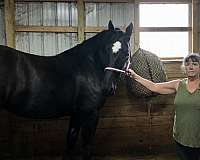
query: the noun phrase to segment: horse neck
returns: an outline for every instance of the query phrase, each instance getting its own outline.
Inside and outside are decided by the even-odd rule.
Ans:
[[[83,43],[83,46],[88,49],[87,53],[90,58],[92,57],[95,63],[98,67],[99,70],[101,68],[104,72],[104,68],[107,66],[101,57],[106,56],[106,55],[107,54],[103,55],[106,51],[106,45],[107,45],[106,41],[108,40],[109,36],[110,36],[108,31],[104,31],[87,40]]]
[[[84,65],[94,66],[95,70],[101,75],[104,74],[104,70],[106,66],[103,62],[101,62],[100,54],[102,54],[102,52],[106,52],[104,50],[106,44],[105,43],[102,39],[105,37],[104,32],[102,33],[100,33],[89,39],[84,41],[83,43],[79,44],[72,48],[60,54],[60,58],[62,62],[60,63],[66,64],[66,62],[67,60],[72,58],[78,61],[76,62],[79,63],[84,63]]]
[[[95,66],[94,67],[94,68],[98,74],[101,78],[103,76],[105,67],[104,63],[101,60],[102,52],[106,52],[101,50],[105,49],[104,48],[100,42],[100,41],[96,40],[98,41],[93,41],[93,45],[92,42],[90,45],[89,43],[84,46],[85,53],[82,53],[84,54],[80,56],[83,56],[83,60],[85,58],[88,64],[87,65]]]

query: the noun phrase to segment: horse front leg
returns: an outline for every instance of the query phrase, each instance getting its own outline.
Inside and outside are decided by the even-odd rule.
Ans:
[[[76,142],[77,142],[80,129],[80,118],[78,113],[74,114],[70,117],[70,119],[69,126],[67,136],[67,144],[65,150],[67,151],[64,153],[64,157],[63,160],[70,160],[68,159],[72,160],[75,159],[74,149],[75,149]]]
[[[90,112],[87,114],[85,114],[85,116],[83,120],[84,120],[84,122],[81,128],[82,145],[82,160],[92,160],[92,149],[95,136],[96,129],[98,121],[98,112],[96,111],[92,111],[94,112]]]

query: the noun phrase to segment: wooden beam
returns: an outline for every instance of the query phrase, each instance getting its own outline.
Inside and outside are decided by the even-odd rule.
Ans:
[[[98,3],[127,3],[135,1],[133,0],[83,0],[83,2],[87,2]],[[17,2],[77,2],[77,4],[79,0],[14,0]]]
[[[14,23],[15,19],[13,18],[15,18],[14,14],[15,16],[14,11],[14,0],[4,0],[5,21],[5,25],[6,39],[6,45],[10,47],[15,48],[15,36]]]
[[[107,29],[107,27],[85,27],[85,33],[97,33]]]
[[[15,0],[15,2],[75,2],[78,0]]]
[[[64,33],[68,32],[69,33],[73,33],[77,32],[77,27],[71,27],[55,26],[16,26],[15,29],[16,32],[53,32]]]
[[[198,0],[192,0],[192,52],[199,52],[198,43],[198,5],[197,7],[198,3]]]
[[[72,27],[56,26],[21,26],[17,25],[16,27],[15,25],[15,31],[18,32],[49,32],[66,33],[77,33],[78,31],[78,27]],[[97,33],[107,29],[107,27],[84,27],[84,32],[87,33]],[[126,29],[125,25],[124,27],[120,27],[121,30],[125,31],[125,27]]]
[[[139,27],[139,31],[142,32],[179,32],[190,31],[193,29],[190,27]]]
[[[100,32],[104,30],[105,30],[109,29],[106,27],[93,27],[87,26],[86,28],[85,26],[85,31],[83,32],[88,33],[96,33]],[[123,31],[127,30],[126,29],[126,26],[120,26],[122,27],[117,27],[119,28]]]
[[[80,44],[82,41],[84,41],[84,37],[85,23],[85,6],[83,0],[78,0],[77,3],[78,17],[78,40]]]
[[[189,6],[189,14],[188,12],[189,16],[188,14],[189,17],[188,18],[189,26],[191,26],[191,31],[190,29],[188,37],[189,39],[188,40],[189,46],[188,50],[189,48],[189,53],[193,52],[192,51],[192,3],[190,3]]]
[[[186,3],[190,2],[189,3],[193,1],[191,0],[138,0],[138,2],[143,3]],[[128,3],[132,2],[133,4],[134,0],[83,0],[83,2],[87,2],[100,3]],[[14,0],[17,2],[76,2],[79,0]],[[149,2],[150,1],[152,2]]]
[[[193,1],[191,0],[136,0],[140,2],[138,3],[170,3],[174,4],[179,3],[190,3]]]
[[[97,3],[131,3],[132,2],[133,4],[134,0],[84,0],[84,2],[88,2]]]
[[[133,53],[138,50],[139,47],[140,49],[140,45],[139,32],[139,0],[135,0],[135,2],[134,7],[135,5],[134,10],[134,40],[133,44],[134,42],[133,48],[134,46],[133,50]]]

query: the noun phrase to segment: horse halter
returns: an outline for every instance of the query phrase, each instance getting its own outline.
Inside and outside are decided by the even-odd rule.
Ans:
[[[114,64],[113,62],[112,65],[109,65],[112,67],[106,67],[105,70],[107,70],[121,73],[125,74],[125,72],[129,69],[131,62],[131,50],[127,51],[129,52],[128,55],[129,53],[128,59],[125,63],[123,68],[125,68],[125,70],[119,69],[111,66],[115,65]],[[119,53],[116,58],[115,56],[115,58],[114,63],[115,61],[119,56]],[[129,46],[130,49],[130,42],[128,46]]]
[[[129,53],[127,54],[129,54],[127,62],[127,66],[125,67],[126,69],[125,68],[126,72],[129,68],[131,63],[131,55],[132,55],[130,47],[130,43],[128,43],[129,52],[128,50]]]

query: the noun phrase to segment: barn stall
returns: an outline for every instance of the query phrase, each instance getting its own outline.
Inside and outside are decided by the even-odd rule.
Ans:
[[[57,54],[76,45],[84,40],[89,38],[107,27],[107,23],[111,19],[115,25],[120,28],[124,28],[129,22],[134,22],[134,30],[132,38],[132,51],[135,51],[139,42],[138,27],[138,6],[140,2],[145,2],[145,0],[85,0],[72,1],[66,0],[6,0],[0,2],[0,44],[6,45],[33,54],[48,56]],[[174,155],[175,151],[172,136],[173,116],[174,112],[173,103],[174,95],[163,96],[159,95],[152,97],[137,97],[131,94],[127,90],[127,81],[123,77],[119,82],[118,88],[115,95],[107,99],[106,103],[102,108],[100,112],[100,119],[97,129],[94,147],[94,155],[103,159],[118,157],[126,157],[136,157],[149,159],[153,159],[152,156],[161,155]],[[20,118],[3,110],[0,117],[0,127],[2,128],[0,134],[0,159],[39,159],[61,159],[62,152],[64,151],[64,147],[69,117],[64,117],[52,120],[36,120]],[[199,1],[195,0],[177,0],[178,3],[189,3],[191,14],[191,27],[188,27],[190,34],[190,51],[199,52],[199,14]],[[168,80],[179,78],[183,78],[184,76],[180,69],[181,65],[181,59],[172,59],[162,59]],[[173,3],[176,1],[168,0],[151,0],[155,3],[161,2],[164,3]],[[78,146],[77,153],[79,153]]]

